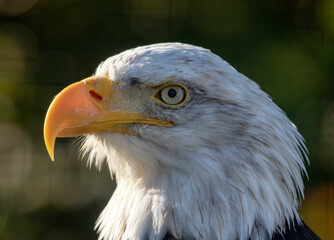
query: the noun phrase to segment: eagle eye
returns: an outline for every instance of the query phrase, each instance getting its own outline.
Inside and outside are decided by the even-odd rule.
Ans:
[[[166,86],[166,85],[160,88],[156,94],[154,95],[154,99],[166,105],[175,107],[183,105],[186,101],[188,97],[188,92],[185,86],[175,83],[173,83]]]

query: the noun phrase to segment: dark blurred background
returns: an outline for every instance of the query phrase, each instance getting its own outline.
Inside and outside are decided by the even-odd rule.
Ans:
[[[58,139],[56,146],[56,162],[51,162],[44,146],[42,130],[46,111],[54,95],[71,83],[92,75],[98,64],[106,58],[129,48],[152,43],[174,41],[189,43],[209,48],[231,64],[238,70],[257,82],[289,116],[304,136],[310,153],[309,180],[305,177],[307,199],[303,201],[301,212],[304,219],[323,239],[334,239],[334,38],[334,0],[328,0],[177,0],[8,0],[0,0],[0,239],[71,239],[97,239],[93,228],[95,221],[111,196],[115,186],[106,167],[100,171],[86,168],[86,162],[78,160],[78,147],[73,139]]]

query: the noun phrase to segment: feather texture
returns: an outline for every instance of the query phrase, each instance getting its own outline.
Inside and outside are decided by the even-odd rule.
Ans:
[[[285,114],[257,84],[238,72],[226,62],[208,50],[190,45],[177,43],[165,43],[141,47],[129,50],[108,59],[99,66],[95,75],[100,76],[108,75],[111,80],[117,82],[122,96],[132,101],[138,111],[147,116],[173,122],[172,128],[134,124],[126,126],[138,134],[137,136],[116,134],[105,132],[87,135],[82,144],[82,153],[88,156],[89,164],[95,164],[100,169],[105,160],[113,176],[115,175],[118,186],[108,204],[98,219],[96,227],[100,235],[99,239],[185,239],[240,240],[255,239],[260,240],[271,239],[275,232],[285,232],[288,225],[295,220],[298,225],[302,223],[298,214],[299,201],[304,189],[302,175],[306,174],[304,160],[308,161],[304,141],[294,125]],[[167,79],[186,85],[189,91],[189,100],[181,107],[169,108],[151,100],[152,86],[161,83]]]

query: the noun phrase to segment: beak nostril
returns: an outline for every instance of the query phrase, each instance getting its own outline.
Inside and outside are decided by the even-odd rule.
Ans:
[[[101,101],[102,101],[103,97],[102,99],[102,96],[99,95],[99,94],[92,90],[89,91],[90,96],[96,100]]]

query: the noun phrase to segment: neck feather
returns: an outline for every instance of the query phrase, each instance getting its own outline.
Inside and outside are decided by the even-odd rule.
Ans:
[[[294,187],[290,189],[286,184],[293,184],[285,181],[283,177],[271,172],[251,171],[247,168],[227,169],[214,164],[218,161],[198,154],[195,160],[192,156],[192,162],[196,162],[197,166],[190,172],[175,169],[168,171],[162,166],[154,169],[149,165],[142,166],[142,170],[138,173],[138,165],[133,170],[130,163],[125,164],[122,172],[118,173],[118,186],[111,199],[97,221],[97,226],[101,239],[162,239],[167,232],[178,238],[187,239],[249,239],[267,239],[274,232],[284,230],[285,222],[295,218],[300,219],[297,212],[298,204],[298,197]],[[209,162],[211,166],[210,174],[205,173]],[[200,165],[205,162],[206,168]],[[124,163],[123,159],[119,158],[120,162]],[[179,161],[187,161],[183,159]]]

